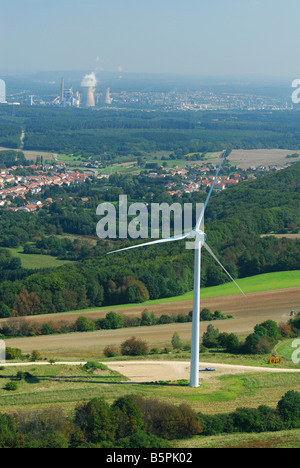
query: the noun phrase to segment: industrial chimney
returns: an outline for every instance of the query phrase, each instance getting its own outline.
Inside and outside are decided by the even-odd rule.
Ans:
[[[61,91],[60,102],[62,103],[64,100],[64,79],[62,76],[61,81]]]

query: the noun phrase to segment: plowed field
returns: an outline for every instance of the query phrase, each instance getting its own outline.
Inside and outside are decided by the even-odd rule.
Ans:
[[[109,345],[119,346],[128,337],[134,336],[144,339],[150,347],[170,345],[171,339],[176,330],[183,342],[190,342],[191,332],[191,323],[171,323],[171,324],[148,327],[125,328],[116,330],[102,330],[93,332],[43,336],[28,338],[15,338],[7,341],[7,346],[20,348],[25,354],[36,349],[44,354],[69,357],[80,357],[85,358],[85,352],[99,352]],[[300,287],[251,293],[245,297],[237,295],[203,299],[200,307],[206,307],[213,311],[217,309],[235,318],[227,320],[201,323],[201,333],[205,331],[209,323],[211,323],[222,332],[232,332],[238,335],[245,335],[251,333],[255,325],[269,319],[276,321],[277,323],[286,322],[290,319],[289,313],[293,310],[300,311]],[[148,310],[158,316],[165,314],[177,314],[189,312],[192,308],[192,300],[153,305]],[[74,322],[80,314],[94,319],[105,316],[110,309],[95,310],[83,313],[57,314],[50,316],[37,316],[26,319],[35,321],[64,320]],[[127,316],[140,315],[145,308],[144,305],[130,308],[115,308],[114,311]]]

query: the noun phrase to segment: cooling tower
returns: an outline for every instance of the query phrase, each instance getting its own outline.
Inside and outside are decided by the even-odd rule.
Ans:
[[[94,92],[94,88],[92,87],[83,87],[83,106],[86,107],[95,107],[95,101]]]
[[[110,94],[110,88],[107,88],[106,91],[105,100],[105,104],[109,105],[113,103],[112,102]]]

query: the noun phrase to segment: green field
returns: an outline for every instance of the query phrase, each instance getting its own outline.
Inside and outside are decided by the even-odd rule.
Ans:
[[[48,255],[30,254],[23,254],[23,247],[18,248],[10,248],[8,249],[13,256],[21,259],[22,267],[26,269],[34,269],[53,268],[58,267],[70,262],[66,260],[60,260],[54,257]]]
[[[137,394],[146,398],[156,398],[177,405],[186,403],[195,410],[208,414],[233,412],[237,407],[251,407],[255,408],[263,404],[275,408],[278,402],[287,391],[293,390],[299,386],[299,374],[295,373],[283,374],[268,373],[228,375],[220,376],[216,375],[202,382],[199,388],[178,385],[174,382],[170,385],[136,384],[127,385],[127,379],[112,371],[95,370],[94,372],[86,371],[83,366],[53,365],[40,366],[34,363],[28,367],[3,367],[0,371],[0,412],[12,412],[20,410],[42,409],[51,406],[59,406],[67,413],[72,414],[77,404],[84,401],[88,401],[96,397],[100,397],[110,403],[122,396],[129,394]],[[18,381],[18,390],[11,392],[4,389],[5,384],[12,380],[16,380],[17,371],[29,372],[31,377]]]
[[[220,153],[216,152],[212,153],[207,153],[204,158],[198,161],[193,159],[193,155],[196,153],[192,153],[185,155],[191,158],[190,160],[182,159],[168,159],[170,152],[166,151],[161,151],[159,152],[151,153],[147,154],[147,163],[152,163],[157,164],[160,166],[163,162],[168,170],[169,169],[176,167],[179,169],[183,169],[187,164],[190,166],[202,166],[208,163],[212,163],[213,162],[220,157]],[[100,170],[100,172],[109,174],[114,173],[140,172],[143,169],[136,164],[128,165],[112,164]],[[62,159],[61,155],[59,155],[59,159],[66,162],[68,161],[66,159]],[[124,158],[123,162],[125,163],[129,161],[128,158]],[[120,156],[119,161],[123,160]],[[134,156],[132,160],[134,162]],[[155,172],[155,168],[153,171]]]
[[[237,282],[241,289],[246,293],[289,288],[294,287],[300,287],[300,270],[295,271],[277,272],[264,274],[246,278],[238,279]],[[201,294],[203,298],[215,297],[240,294],[240,292],[234,283],[230,282],[222,285],[201,289]],[[189,292],[184,295],[177,298],[177,300],[187,300],[192,299],[193,292]],[[176,298],[169,298],[168,301],[176,300]]]
[[[300,287],[300,270],[295,271],[279,272],[264,274],[246,278],[238,279],[237,282],[245,294],[255,292],[289,288],[296,287]],[[241,294],[240,292],[234,283],[230,282],[217,286],[201,289],[201,297],[204,298],[218,297],[232,295]],[[143,303],[145,306],[163,303],[191,300],[193,299],[193,291],[192,291],[180,296],[173,297],[150,301]]]
[[[295,430],[272,432],[267,432],[256,434],[244,434],[246,433],[238,434],[224,434],[216,436],[204,437],[206,436],[199,436],[184,440],[173,441],[173,447],[176,448],[299,448],[300,434],[300,429],[293,429]]]
[[[262,275],[252,276],[248,278],[241,278],[236,281],[245,294],[253,292],[266,291],[270,291],[276,289],[282,289],[300,287],[300,270],[295,271],[284,271],[272,273],[266,273]],[[228,296],[236,294],[240,294],[240,292],[233,282],[209,288],[201,289],[201,294],[203,298],[209,297]],[[179,296],[178,300],[185,300],[192,299],[192,292]]]
[[[0,413],[9,413],[28,412],[53,408],[59,408],[62,414],[73,418],[76,406],[80,403],[89,401],[94,398],[100,398],[110,404],[122,396],[133,394],[146,398],[153,398],[176,405],[186,404],[198,412],[209,414],[229,413],[240,407],[256,408],[260,405],[266,405],[275,409],[278,402],[287,391],[296,389],[299,384],[299,374],[247,374],[239,375],[215,376],[201,384],[198,389],[175,384],[167,385],[137,384],[129,385],[124,377],[113,371],[103,369],[87,370],[84,366],[50,365],[40,366],[36,363],[28,367],[0,367]],[[224,434],[217,436],[195,436],[191,438],[172,441],[172,447],[177,448],[220,448],[224,447],[257,448],[279,447],[288,448],[299,447],[300,430],[296,430],[254,434]],[[16,391],[8,391],[4,388],[7,383],[15,380],[19,386]],[[23,380],[18,380],[17,375],[18,371],[23,373]]]
[[[293,345],[294,341],[296,343],[298,339],[294,338],[292,339],[286,340],[283,342],[279,342],[279,343],[275,348],[276,353],[280,356],[286,358],[290,360],[292,359],[292,355],[295,353],[296,360],[300,358],[300,352],[297,352],[297,349],[299,349],[299,344],[295,344],[294,348]],[[299,342],[299,337],[298,340]]]
[[[269,273],[241,279],[237,280],[237,283],[246,294],[248,293],[271,290],[282,289],[300,286],[300,270],[294,271]],[[230,282],[222,285],[201,289],[201,296],[204,298],[216,297],[240,294],[240,292],[234,283]],[[145,305],[157,304],[162,303],[189,300],[193,300],[193,292],[189,292],[181,296],[145,302]]]

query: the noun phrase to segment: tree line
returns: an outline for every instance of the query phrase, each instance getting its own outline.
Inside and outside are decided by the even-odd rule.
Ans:
[[[300,335],[300,313],[294,319],[290,319],[287,323],[283,323],[277,324],[275,321],[269,320],[256,325],[253,332],[246,337],[244,341],[239,340],[238,336],[233,333],[221,333],[211,324],[208,325],[207,330],[203,335],[201,344],[203,353],[208,349],[220,349],[231,354],[251,354],[253,355],[270,353],[279,340],[288,338],[297,337]]]
[[[206,436],[229,433],[252,433],[273,432],[283,430],[288,430],[298,428],[300,423],[300,393],[296,391],[288,391],[278,403],[275,409],[262,405],[257,408],[237,408],[235,412],[229,413],[212,415],[198,414],[203,428],[202,434]]]
[[[172,440],[188,438],[197,435],[212,435],[226,433],[248,433],[300,428],[300,393],[296,391],[289,391],[280,399],[275,410],[265,405],[257,408],[239,408],[230,414],[210,415],[195,412],[191,407],[185,404],[177,406],[154,399],[149,399],[135,395],[128,395],[117,399],[110,405],[102,398],[96,398],[90,401],[77,405],[74,417],[66,416],[61,408],[51,408],[40,411],[20,412],[13,414],[0,413],[0,448],[158,448],[172,448]]]
[[[10,318],[5,322],[0,325],[0,336],[4,337],[31,336],[47,335],[56,334],[78,332],[85,332],[99,330],[110,330],[122,328],[138,327],[159,325],[171,323],[185,323],[192,322],[192,310],[187,314],[175,314],[171,316],[163,314],[157,318],[152,311],[150,314],[146,309],[142,312],[140,317],[136,316],[133,317],[122,315],[112,311],[107,313],[105,318],[93,319],[84,316],[80,316],[74,323],[64,320],[58,321],[58,320],[41,323],[26,320],[24,317],[16,317]],[[203,313],[201,313],[201,321],[225,320],[231,317],[224,314],[218,310],[212,313],[207,309],[203,309]],[[0,313],[5,314],[5,306],[0,307]]]
[[[42,324],[27,321],[23,319],[10,319],[0,327],[0,335],[3,339],[16,336],[30,336],[77,332],[86,332],[98,330],[105,330],[118,329],[124,327],[149,326],[170,323],[184,323],[192,321],[192,311],[187,315],[180,315],[172,317],[164,315],[158,318],[144,310],[140,318],[124,317],[114,312],[109,312],[105,318],[93,320],[83,316],[78,317],[75,323],[71,324],[64,320],[46,322]],[[290,319],[288,323],[277,323],[271,320],[260,323],[255,326],[253,331],[242,342],[237,335],[233,333],[220,332],[210,323],[202,338],[200,352],[205,353],[210,349],[214,349],[231,354],[258,355],[270,353],[279,340],[300,336],[300,313],[294,319]],[[105,357],[114,357],[118,355],[140,356],[172,352],[167,346],[160,350],[156,347],[149,350],[148,343],[134,336],[123,342],[119,348],[115,346],[107,346],[104,350]],[[174,351],[190,351],[190,344],[183,344],[178,334],[174,332],[171,342]],[[19,349],[7,347],[6,354],[7,360],[22,359],[26,358]],[[225,318],[220,311],[216,311],[218,316]]]

